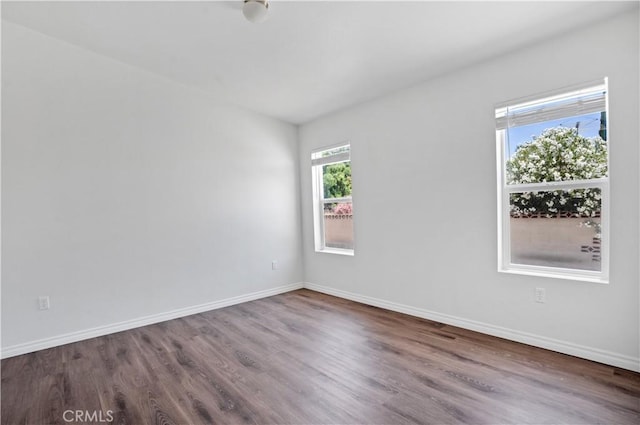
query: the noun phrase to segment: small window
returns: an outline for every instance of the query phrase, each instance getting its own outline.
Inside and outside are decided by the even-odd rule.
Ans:
[[[352,255],[354,251],[353,216],[351,167],[350,156],[350,145],[346,144],[312,153],[312,172],[314,203],[314,224],[315,246],[316,251]]]
[[[498,169],[499,271],[601,282],[608,280],[608,219],[609,183],[607,117],[607,84],[606,80],[525,101],[515,101],[496,109],[496,128]]]

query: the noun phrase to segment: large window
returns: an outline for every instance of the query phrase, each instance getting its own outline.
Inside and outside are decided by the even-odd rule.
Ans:
[[[315,245],[316,251],[352,255],[354,251],[352,191],[350,148],[349,143],[312,153],[312,171],[314,202],[314,215]]]
[[[499,270],[503,271],[600,282],[606,282],[608,278],[608,226],[609,184],[607,114],[607,79],[527,100],[515,101],[496,109],[496,121],[499,215]]]

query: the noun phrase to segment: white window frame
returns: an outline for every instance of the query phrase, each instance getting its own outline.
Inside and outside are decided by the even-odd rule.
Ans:
[[[313,197],[314,225],[314,243],[316,252],[328,253],[354,256],[354,249],[329,247],[325,246],[325,233],[324,206],[328,203],[334,203],[349,202],[353,205],[353,200],[351,196],[336,198],[324,198],[323,175],[323,166],[333,164],[347,162],[351,163],[351,146],[349,142],[345,142],[337,144],[323,147],[312,152],[312,175]],[[343,147],[349,147],[348,151],[329,156],[322,157],[318,157],[318,154]]]
[[[607,78],[593,82],[589,82],[529,98],[510,101],[496,107],[496,136],[498,200],[498,271],[500,272],[601,283],[609,283],[609,248],[610,186],[609,182],[611,170],[610,165],[610,117],[608,113],[608,85]],[[509,126],[509,112],[511,108],[531,111],[521,115],[518,125],[524,125],[528,123],[540,122],[592,112],[599,107],[602,111],[602,104],[575,104],[562,108],[535,108],[535,106],[563,98],[578,97],[597,91],[604,91],[604,109],[607,113],[607,177],[595,179],[508,185],[506,181],[506,133]],[[515,264],[511,262],[510,231],[510,194],[520,192],[526,192],[579,189],[598,188],[601,192],[601,271],[594,271],[533,265]],[[538,118],[533,117],[538,114]]]

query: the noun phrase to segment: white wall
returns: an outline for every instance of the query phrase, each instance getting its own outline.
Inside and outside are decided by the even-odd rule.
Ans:
[[[2,353],[18,346],[89,329],[298,283],[302,280],[297,149],[297,127],[204,98],[178,84],[7,22],[2,24]],[[51,310],[37,311],[37,296],[51,296]],[[279,270],[271,271],[271,260],[279,260]]]
[[[305,278],[313,288],[437,319],[638,370],[639,345],[638,242],[639,223],[638,80],[639,71],[638,14],[634,13],[477,65],[315,121],[300,127],[300,148]],[[611,273],[609,285],[497,273],[496,177],[494,104],[598,78],[609,76],[611,163]],[[315,253],[313,247],[310,157],[311,149],[351,140],[356,248],[354,257]],[[546,287],[547,303],[534,303],[534,287]]]

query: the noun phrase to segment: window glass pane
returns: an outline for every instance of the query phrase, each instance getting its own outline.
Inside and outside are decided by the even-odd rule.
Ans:
[[[331,248],[354,249],[353,226],[352,201],[347,202],[334,203],[328,202],[324,203],[324,213],[323,217],[324,223],[324,234],[325,246]]]
[[[582,270],[601,271],[601,190],[597,188],[582,189],[510,193],[510,233],[511,263],[516,264],[555,267]]]
[[[351,169],[350,162],[346,161],[322,166],[323,194],[323,199],[338,198],[351,196],[352,191],[351,176]]]
[[[506,132],[505,154],[506,160],[506,184],[517,184],[594,179],[607,176],[607,143],[606,112],[599,112],[508,128]]]

